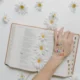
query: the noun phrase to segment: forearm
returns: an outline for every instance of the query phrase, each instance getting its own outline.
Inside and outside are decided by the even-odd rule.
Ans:
[[[53,55],[48,62],[44,67],[33,79],[34,80],[50,80],[51,77],[54,73],[56,69],[61,63],[63,60],[63,58],[59,56],[55,55]]]

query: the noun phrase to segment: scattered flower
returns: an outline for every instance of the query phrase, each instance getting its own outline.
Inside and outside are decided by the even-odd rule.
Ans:
[[[39,11],[41,11],[43,6],[42,2],[37,2],[35,8]]]
[[[3,18],[3,22],[7,24],[9,21],[9,17],[6,15],[4,15]]]
[[[25,76],[22,74],[21,74],[18,80],[25,80]]]
[[[48,29],[53,30],[56,28],[56,20],[54,19],[46,19],[45,23],[44,23],[47,27]]]
[[[56,19],[57,21],[57,17],[56,13],[52,12],[54,13],[50,13],[49,19],[51,20],[54,19],[52,20]]]
[[[53,30],[56,28],[57,24],[56,24],[58,20],[57,15],[55,12],[51,12],[53,13],[50,13],[49,17],[45,20],[44,24],[46,25],[48,29]]]
[[[27,74],[21,71],[22,72],[18,74],[18,79],[16,80],[27,80],[29,78],[30,74],[30,73]]]
[[[17,12],[20,14],[26,14],[27,12],[27,8],[25,4],[21,3],[20,3],[16,5],[15,10]]]
[[[70,5],[70,8],[73,13],[75,13],[77,6],[78,5],[74,2],[73,1]]]

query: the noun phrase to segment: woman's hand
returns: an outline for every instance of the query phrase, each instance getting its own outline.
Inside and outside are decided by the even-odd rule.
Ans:
[[[51,78],[51,77],[57,68],[62,62],[65,57],[66,57],[71,53],[73,41],[73,34],[71,32],[67,31],[68,32],[63,32],[63,28],[62,27],[59,31],[55,30],[54,34],[55,33],[54,37],[55,35],[55,40],[54,51],[55,55],[54,53],[53,55],[44,67],[33,79],[34,80],[50,80]],[[57,54],[59,55],[56,55]]]
[[[62,28],[58,31],[57,32],[57,28],[54,33],[55,38],[54,41],[55,39],[54,44],[55,48],[54,46],[54,52],[60,56],[62,56],[64,58],[68,56],[71,52],[72,51],[73,39],[73,33],[69,32],[70,31],[64,32],[63,31],[64,28]]]

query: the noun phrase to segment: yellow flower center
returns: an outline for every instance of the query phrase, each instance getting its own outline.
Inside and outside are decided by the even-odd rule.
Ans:
[[[72,4],[72,8],[76,8],[76,4]]]
[[[45,36],[46,35],[42,34],[42,38],[45,38]]]
[[[42,4],[40,3],[38,3],[38,7],[42,7]]]
[[[43,50],[43,46],[40,46],[40,50]]]
[[[55,22],[52,20],[50,20],[50,24],[53,24]]]
[[[23,74],[22,76],[21,74],[21,78],[24,78]]]
[[[52,17],[54,18],[56,15],[57,14],[53,14]]]
[[[6,17],[5,15],[4,19],[8,18]]]
[[[24,5],[20,5],[20,9],[24,9]]]
[[[40,57],[37,61],[39,64],[41,61]]]

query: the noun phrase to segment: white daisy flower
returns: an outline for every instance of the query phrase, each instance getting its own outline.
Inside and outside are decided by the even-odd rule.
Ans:
[[[75,13],[77,6],[78,5],[74,2],[72,2],[69,7],[70,7],[71,11],[74,13]]]
[[[25,76],[22,74],[21,74],[18,80],[25,80]]]
[[[39,71],[42,69],[47,62],[48,61],[47,57],[45,57],[41,55],[37,54],[37,56],[36,54],[32,60],[32,62],[36,69]]]
[[[56,13],[52,12],[51,14],[50,12],[49,18],[50,20],[55,19],[57,20],[57,16]]]
[[[9,17],[6,15],[4,15],[3,18],[3,22],[7,24],[9,21]]]
[[[48,29],[53,30],[56,28],[56,20],[54,19],[46,19],[45,23],[44,23],[47,27]]]
[[[42,2],[37,2],[35,8],[39,11],[41,11],[43,6]]]
[[[15,8],[15,11],[19,13],[20,14],[26,14],[27,12],[27,8],[25,4],[21,3],[19,4],[17,4]]]
[[[47,40],[47,37],[45,33],[44,32],[39,35],[39,39],[42,43],[43,42]]]
[[[37,53],[41,55],[46,55],[48,52],[47,46],[43,43],[37,43],[34,49],[35,53],[37,54]]]

